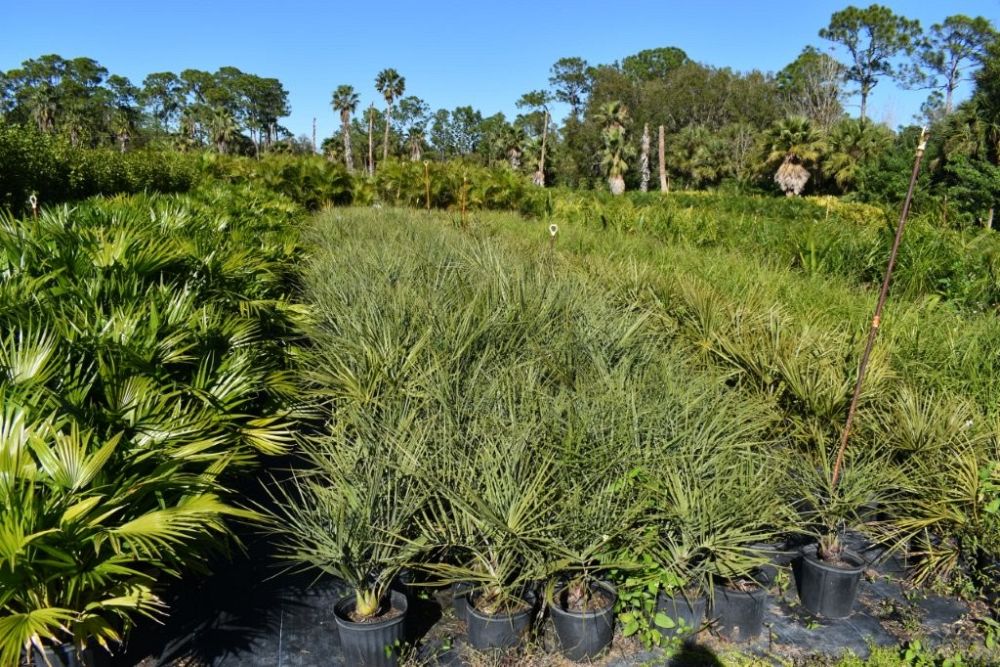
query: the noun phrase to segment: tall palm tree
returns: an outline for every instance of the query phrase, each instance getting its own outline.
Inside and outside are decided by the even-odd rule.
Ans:
[[[400,75],[395,69],[387,68],[378,73],[375,82],[375,86],[379,93],[381,93],[385,99],[387,104],[385,133],[383,149],[383,162],[387,160],[389,147],[389,136],[391,124],[391,113],[394,100],[402,96],[405,90],[405,78]]]
[[[800,195],[811,175],[807,167],[817,163],[824,150],[824,144],[820,133],[806,117],[794,116],[776,122],[767,132],[767,162],[772,163],[781,162],[774,176],[774,180],[788,197]]]
[[[353,171],[353,161],[351,145],[351,133],[350,123],[352,114],[356,111],[359,101],[359,96],[351,85],[341,85],[333,92],[331,104],[334,110],[339,112],[341,121],[345,162],[348,171]]]
[[[374,104],[370,104],[366,114],[368,123],[368,156],[367,165],[369,177],[374,174],[373,134],[375,111]]]
[[[611,101],[602,105],[597,111],[596,118],[599,124],[603,126],[603,135],[605,147],[602,153],[601,165],[607,176],[610,190],[615,195],[619,195],[625,192],[624,176],[628,167],[626,159],[629,153],[629,147],[625,140],[626,126],[629,116],[628,111],[624,104],[619,101]]]

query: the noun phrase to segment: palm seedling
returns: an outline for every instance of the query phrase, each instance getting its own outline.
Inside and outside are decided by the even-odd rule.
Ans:
[[[422,462],[420,475],[433,494],[420,521],[423,540],[441,550],[457,552],[458,562],[443,560],[424,564],[423,568],[444,583],[469,583],[474,589],[472,602],[479,611],[491,615],[520,611],[525,608],[525,596],[529,589],[543,574],[540,555],[550,523],[550,502],[558,491],[552,457],[537,448],[535,436],[538,432],[527,411],[518,411],[508,416],[485,413],[468,415],[464,436],[448,438],[448,444]],[[496,407],[518,409],[515,403],[502,403]],[[497,397],[505,401],[513,397],[508,394]]]
[[[965,402],[911,389],[902,389],[880,432],[900,471],[902,488],[896,502],[889,507],[889,520],[879,526],[883,531],[880,537],[899,548],[907,546],[915,580],[920,583],[935,580],[945,580],[962,567],[982,584],[994,562],[1000,555],[1000,484],[1000,467],[995,464],[999,452],[996,420],[983,416],[972,406]]]
[[[416,454],[428,443],[429,431],[411,416],[403,414],[393,427],[357,417],[349,424],[342,420],[333,421],[329,434],[305,440],[302,445],[308,465],[294,474],[290,488],[273,490],[272,531],[281,539],[284,559],[341,579],[352,589],[355,600],[353,620],[364,621],[386,612],[387,594],[401,567],[415,559],[422,549],[412,527],[423,509],[423,487],[401,467],[393,465],[397,446]]]

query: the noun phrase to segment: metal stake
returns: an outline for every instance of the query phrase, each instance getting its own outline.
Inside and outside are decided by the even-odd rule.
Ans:
[[[907,193],[897,227],[886,270],[863,354],[860,361],[858,375],[848,412],[833,471],[831,486],[835,488],[838,482],[845,453],[871,353],[881,322],[881,318],[888,294],[890,282],[914,193],[922,159],[926,148],[928,134],[926,127],[921,130],[920,140],[916,150],[915,159]]]

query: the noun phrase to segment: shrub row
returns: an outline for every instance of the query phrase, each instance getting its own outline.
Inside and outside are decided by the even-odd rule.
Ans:
[[[46,205],[80,199],[99,194],[154,192],[172,193],[186,191],[195,183],[198,171],[195,156],[169,151],[142,150],[124,153],[108,149],[74,148],[61,138],[18,127],[0,125],[0,207],[19,213],[30,209],[29,198],[33,193]]]

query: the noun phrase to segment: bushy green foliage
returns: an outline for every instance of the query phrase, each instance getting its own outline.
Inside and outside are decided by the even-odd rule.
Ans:
[[[228,518],[251,516],[231,506],[226,487],[261,455],[286,453],[291,443],[290,423],[298,389],[289,371],[297,329],[305,313],[293,301],[292,263],[298,256],[295,223],[301,210],[288,202],[244,189],[212,189],[190,196],[138,196],[89,201],[79,206],[46,208],[37,219],[0,216],[0,504],[0,664],[16,664],[23,647],[62,642],[114,644],[137,613],[151,615],[162,610],[155,590],[159,577],[192,567],[222,543]]]
[[[248,183],[285,195],[313,211],[326,206],[347,204],[364,205],[374,204],[450,210],[454,211],[497,210],[517,211],[528,216],[537,216],[544,213],[549,200],[546,190],[532,186],[528,178],[506,167],[488,168],[458,161],[442,163],[392,160],[381,165],[373,178],[358,172],[350,173],[341,165],[317,156],[296,156],[268,155],[259,159],[204,155],[201,168],[211,177],[234,183]]]
[[[555,219],[592,228],[639,234],[663,241],[703,248],[717,248],[741,252],[771,266],[793,268],[810,275],[838,275],[860,285],[879,283],[899,212],[889,208],[831,198],[777,198],[716,193],[634,194],[618,199],[595,193],[560,192],[553,196],[552,214]],[[938,210],[927,211],[910,219],[894,275],[893,294],[916,298],[936,294],[974,312],[991,310],[1000,304],[1000,239],[988,231],[973,229],[961,231],[940,226]]]
[[[195,157],[170,151],[143,150],[123,153],[110,149],[93,149],[73,148],[65,140],[30,130],[0,123],[0,210],[5,209],[18,213],[30,210],[29,197],[34,193],[43,205],[49,206],[66,201],[78,200],[98,194],[153,192],[180,192],[188,190],[195,183],[197,172]]]
[[[443,163],[435,162],[393,161],[380,166],[374,177],[374,191],[378,201],[395,206],[408,206],[416,208],[428,208],[428,198],[430,208],[452,210],[490,210],[515,211],[534,217],[543,214],[548,200],[548,192],[533,185],[527,177],[504,166],[488,168],[456,161]]]
[[[201,167],[209,177],[227,182],[248,185],[278,193],[311,210],[316,210],[325,206],[352,203],[356,198],[356,182],[344,167],[317,156],[268,155],[259,160],[248,158],[207,154],[202,157]]]

